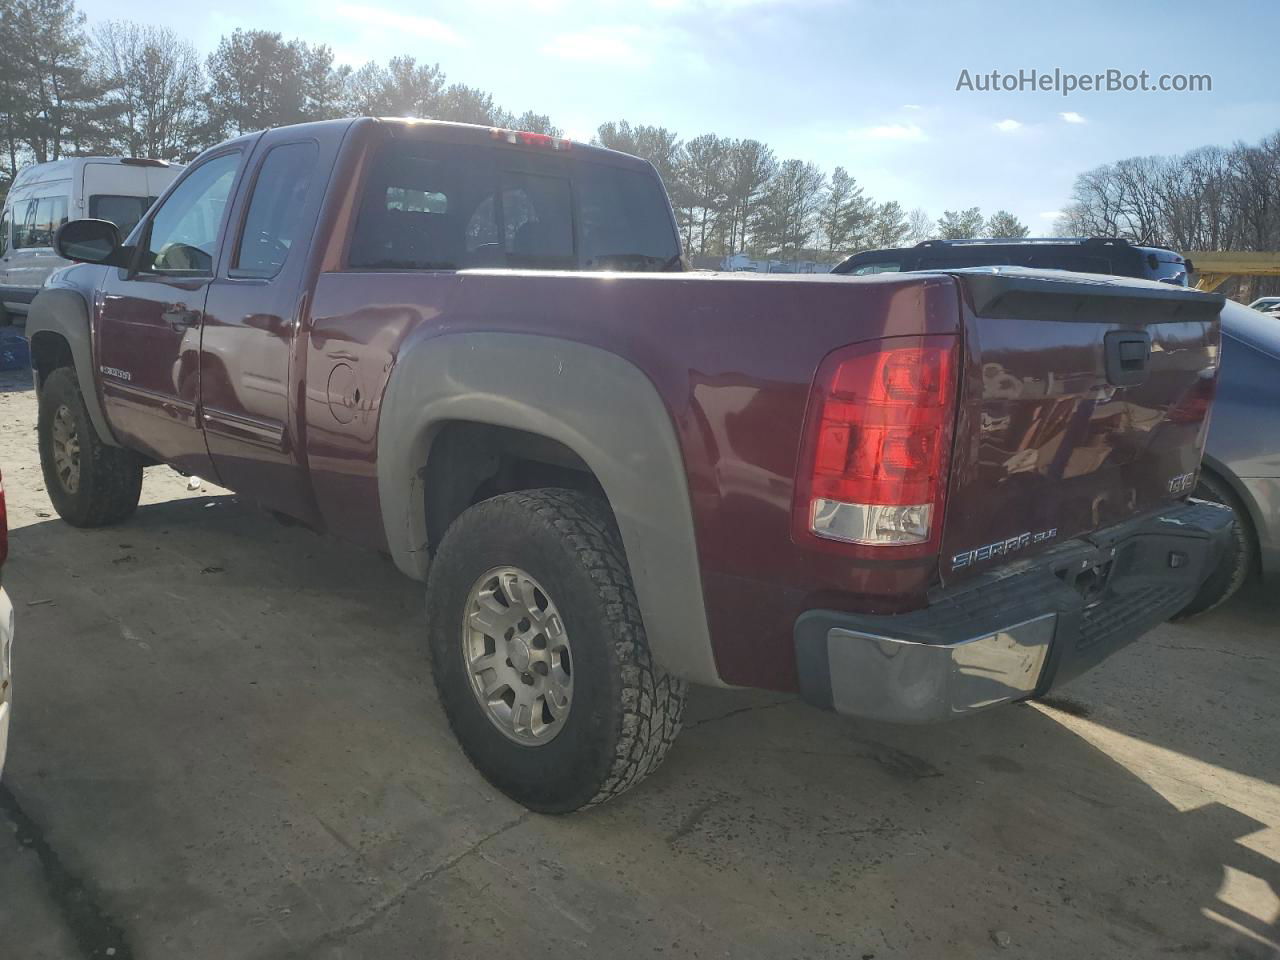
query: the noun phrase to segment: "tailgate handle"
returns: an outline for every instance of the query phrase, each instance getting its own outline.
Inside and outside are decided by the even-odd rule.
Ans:
[[[1110,331],[1105,336],[1105,348],[1106,370],[1108,381],[1115,386],[1130,386],[1144,383],[1148,374],[1148,362],[1151,344],[1150,334],[1146,332],[1120,331]]]

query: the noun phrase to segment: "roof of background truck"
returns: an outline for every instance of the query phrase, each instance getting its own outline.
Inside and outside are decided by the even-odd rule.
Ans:
[[[325,132],[345,131],[358,125],[375,125],[399,128],[407,132],[426,134],[425,138],[443,142],[503,146],[587,159],[648,171],[654,170],[649,162],[635,156],[600,146],[543,134],[484,125],[427,119],[366,116],[309,122],[272,129]],[[239,142],[252,142],[267,131],[263,130],[229,139],[202,152],[201,156]]]
[[[1031,248],[1045,250],[1055,247],[1077,249],[1107,249],[1154,257],[1161,262],[1184,263],[1186,259],[1178,252],[1164,247],[1136,245],[1125,239],[1112,237],[1048,237],[1044,238],[982,238],[943,240],[927,240],[910,247],[877,249],[855,253],[834,268],[837,272],[865,263],[949,250],[983,247]]]

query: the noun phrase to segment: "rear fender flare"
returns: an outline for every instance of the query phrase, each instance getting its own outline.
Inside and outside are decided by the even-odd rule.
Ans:
[[[591,469],[604,490],[619,527],[650,646],[657,662],[669,672],[695,682],[722,686],[713,657],[700,578],[691,506],[683,458],[668,411],[651,381],[634,364],[601,349],[557,338],[509,333],[457,333],[423,340],[401,352],[389,380],[379,414],[377,476],[381,510],[390,553],[397,566],[410,577],[426,581],[430,557],[425,510],[425,469],[436,433],[448,422],[465,421],[507,427],[545,436],[570,448]]]

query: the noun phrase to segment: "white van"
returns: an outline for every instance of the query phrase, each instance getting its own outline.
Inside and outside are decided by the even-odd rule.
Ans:
[[[30,303],[52,271],[69,263],[52,252],[53,231],[68,219],[95,218],[111,220],[126,237],[152,203],[183,169],[183,165],[148,159],[96,157],[77,157],[28,166],[19,172],[8,193],[0,220],[0,326],[16,315],[25,315]]]

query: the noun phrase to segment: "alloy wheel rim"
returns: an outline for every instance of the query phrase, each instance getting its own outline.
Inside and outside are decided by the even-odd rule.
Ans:
[[[73,494],[78,491],[80,476],[80,443],[75,420],[71,410],[65,405],[61,405],[55,412],[52,423],[52,451],[55,470],[60,484],[67,493]]]
[[[569,638],[556,604],[542,585],[525,571],[512,565],[491,569],[477,580],[468,594],[462,631],[462,651],[472,690],[486,717],[509,739],[526,746],[543,746],[560,733],[569,714],[573,690],[573,670]]]

